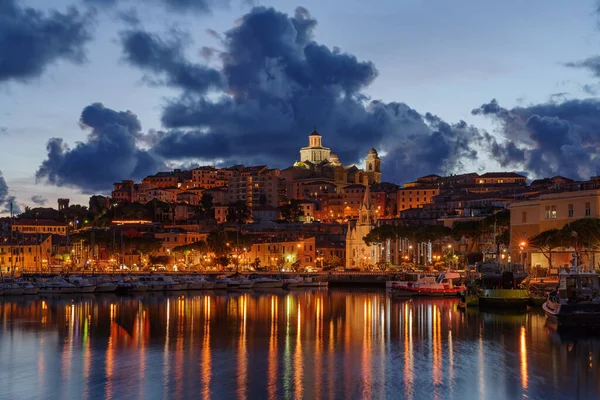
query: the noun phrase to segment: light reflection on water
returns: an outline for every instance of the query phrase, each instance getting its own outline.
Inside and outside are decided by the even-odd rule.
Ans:
[[[0,398],[114,398],[149,399],[153,398],[254,399],[352,398],[461,399],[600,399],[600,339],[560,335],[545,326],[545,317],[540,312],[512,315],[459,311],[455,299],[393,301],[380,292],[329,291],[273,292],[232,294],[182,293],[173,296],[147,295],[136,297],[98,296],[81,297],[5,298],[0,301]]]

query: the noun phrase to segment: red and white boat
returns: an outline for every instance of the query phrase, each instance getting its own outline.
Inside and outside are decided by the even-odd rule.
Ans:
[[[466,288],[462,282],[462,278],[460,274],[455,272],[448,272],[440,274],[437,278],[431,276],[427,277],[420,277],[417,281],[411,282],[401,281],[403,282],[392,282],[391,289],[392,294],[407,296],[434,296],[438,297],[451,296],[458,296],[460,292],[464,291]]]

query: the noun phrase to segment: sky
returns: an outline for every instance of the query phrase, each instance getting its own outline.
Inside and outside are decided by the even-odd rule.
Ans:
[[[331,1],[165,0],[0,0],[0,215],[7,213],[11,202],[16,210],[42,205],[55,206],[57,198],[68,197],[72,202],[86,204],[90,194],[109,194],[114,181],[140,178],[163,170],[200,165],[266,164],[283,169],[293,164],[314,126],[345,165],[360,164],[372,146],[382,155],[383,180],[401,184],[430,173],[448,174],[469,171],[522,171],[530,178],[562,175],[584,180],[600,171],[600,161],[596,156],[600,135],[600,45],[599,4],[593,0],[576,1],[546,0],[487,2],[472,0]]]

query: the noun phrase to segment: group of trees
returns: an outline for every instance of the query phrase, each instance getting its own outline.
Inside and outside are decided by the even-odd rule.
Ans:
[[[565,225],[560,229],[552,229],[544,231],[532,237],[525,241],[527,246],[539,250],[544,256],[548,260],[549,268],[552,268],[552,256],[555,250],[559,248],[572,248],[578,251],[583,250],[594,251],[600,248],[600,219],[594,218],[583,218],[569,223]]]
[[[465,221],[456,223],[450,228],[440,225],[412,225],[408,223],[397,225],[382,225],[375,228],[367,235],[363,239],[367,245],[378,243],[383,243],[389,240],[406,239],[414,243],[428,242],[429,241],[433,242],[450,239],[458,241],[463,239],[467,240],[467,253],[470,254],[477,252],[477,244],[483,241],[489,241],[492,245],[494,240],[497,247],[501,244],[508,244],[510,237],[510,214],[509,210],[504,210],[480,220]]]

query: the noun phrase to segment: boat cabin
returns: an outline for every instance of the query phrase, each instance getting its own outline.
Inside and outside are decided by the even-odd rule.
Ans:
[[[559,274],[559,283],[558,287],[559,299],[561,303],[575,303],[596,301],[600,301],[600,277],[594,272],[580,272],[578,267],[573,267],[572,265],[569,272],[562,270]]]

